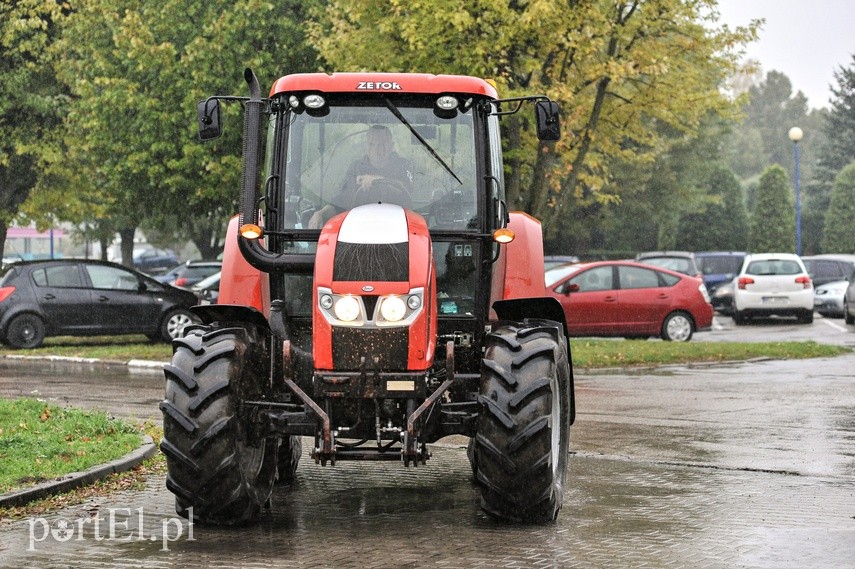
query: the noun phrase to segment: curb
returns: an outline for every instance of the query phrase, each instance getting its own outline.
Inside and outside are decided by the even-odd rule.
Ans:
[[[44,361],[62,363],[78,363],[109,366],[126,366],[130,368],[141,369],[148,369],[154,371],[161,371],[164,365],[168,364],[168,361],[147,360],[133,359],[128,361],[110,360],[95,358],[89,358],[66,356],[32,356],[12,354],[2,355],[3,359],[22,361]]]
[[[66,492],[84,485],[88,485],[105,478],[111,474],[127,471],[153,456],[157,451],[157,446],[149,436],[145,435],[141,446],[123,457],[104,464],[94,466],[84,471],[71,473],[50,481],[44,482],[28,488],[0,494],[0,507],[12,507],[25,505],[26,503],[52,495]]]

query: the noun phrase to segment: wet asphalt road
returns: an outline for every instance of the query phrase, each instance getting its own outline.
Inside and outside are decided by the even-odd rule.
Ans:
[[[339,463],[335,468],[316,465],[303,456],[294,486],[275,489],[272,510],[258,526],[228,530],[195,526],[190,540],[188,525],[173,519],[172,498],[159,475],[151,478],[145,491],[123,493],[54,514],[49,519],[0,524],[0,567],[183,567],[187,566],[264,567],[855,567],[855,354],[837,358],[794,362],[774,361],[625,372],[577,374],[578,419],[572,433],[573,456],[570,461],[564,507],[556,523],[543,526],[512,526],[496,523],[481,513],[464,450],[459,444],[433,445],[433,459],[424,467],[406,469],[396,464]],[[92,366],[41,365],[0,361],[0,395],[25,395],[38,388],[39,395],[76,405],[104,408],[122,416],[159,419],[157,404],[163,392],[159,373],[99,369]],[[788,322],[740,326],[739,333],[772,338],[787,334]],[[833,328],[819,320],[794,332],[824,334]],[[71,526],[71,536],[46,534],[47,522]],[[851,345],[855,332],[844,329],[833,342]],[[698,341],[715,341],[716,330],[696,336]],[[89,515],[99,511],[97,531]]]

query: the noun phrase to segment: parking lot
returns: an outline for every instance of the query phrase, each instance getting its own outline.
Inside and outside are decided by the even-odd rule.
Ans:
[[[340,463],[334,467],[316,465],[304,454],[294,486],[275,489],[271,510],[259,525],[243,528],[191,527],[175,518],[172,501],[162,476],[151,476],[144,491],[122,493],[57,512],[43,519],[4,523],[0,529],[0,567],[117,567],[215,566],[220,567],[664,567],[846,567],[855,556],[855,418],[855,354],[831,359],[783,362],[774,361],[619,372],[577,373],[578,420],[574,427],[565,504],[557,523],[540,526],[516,526],[497,523],[481,513],[464,448],[455,440],[434,446],[428,466],[407,469],[397,464]],[[157,419],[163,381],[158,373],[51,364],[40,366],[4,361],[0,369],[3,396],[33,392],[73,404],[106,408],[128,417]],[[737,328],[736,334],[770,339],[808,336],[851,346],[855,332],[840,331],[818,319],[811,326],[767,321]],[[719,317],[720,329],[696,335],[696,341],[716,341],[733,324]],[[44,530],[63,522],[73,530],[66,542]]]

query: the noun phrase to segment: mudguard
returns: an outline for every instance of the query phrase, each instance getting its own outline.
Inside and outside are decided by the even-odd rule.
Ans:
[[[264,273],[247,262],[240,250],[238,240],[239,217],[235,216],[229,221],[225,242],[220,287],[216,305],[235,305],[251,307],[269,317],[270,296],[268,274]]]
[[[540,221],[523,212],[511,212],[508,226],[515,234],[515,240],[501,247],[493,277],[491,317],[507,320],[521,321],[525,318],[540,318],[560,322],[567,334],[566,320],[560,303],[555,299],[547,295],[544,278],[544,262],[542,229]]]

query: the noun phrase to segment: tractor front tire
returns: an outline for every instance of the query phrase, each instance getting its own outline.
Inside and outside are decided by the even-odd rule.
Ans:
[[[487,339],[482,369],[480,401],[482,408],[471,453],[472,467],[481,489],[481,507],[489,514],[500,519],[530,523],[550,522],[555,520],[562,505],[569,448],[572,373],[569,362],[568,344],[560,324],[549,321],[528,320],[520,324],[504,324],[497,326]]]
[[[197,522],[218,525],[235,525],[253,522],[259,517],[271,494],[276,473],[278,441],[273,439],[250,441],[238,414],[237,392],[259,379],[254,374],[264,367],[263,351],[264,339],[254,328],[228,327],[213,324],[189,328],[185,337],[174,340],[172,364],[165,366],[166,394],[162,404],[164,435],[160,446],[167,459],[166,487],[175,495],[176,513]]]

